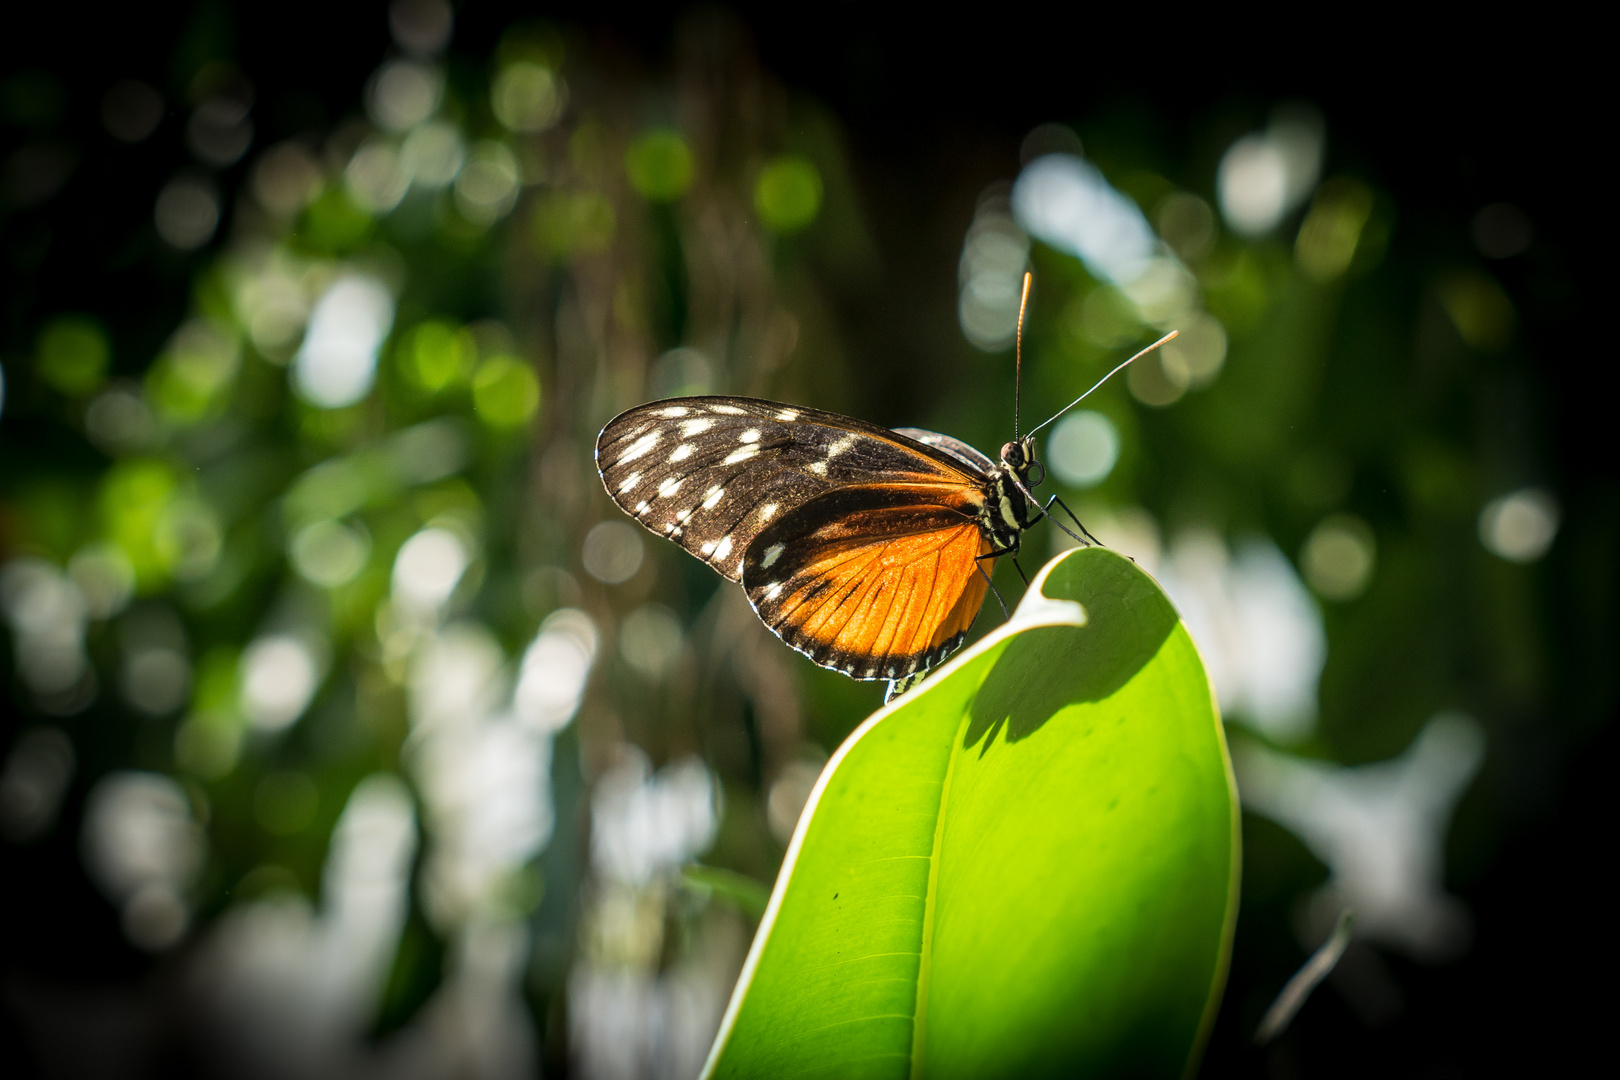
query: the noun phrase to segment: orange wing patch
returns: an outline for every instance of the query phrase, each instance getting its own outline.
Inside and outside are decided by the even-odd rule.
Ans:
[[[977,558],[992,549],[959,488],[931,487],[894,506],[895,489],[887,489],[884,507],[842,507],[836,516],[813,504],[758,539],[744,568],[744,584],[759,616],[788,644],[820,664],[862,679],[898,679],[932,666],[960,644],[985,600],[992,560],[984,560],[982,575]]]

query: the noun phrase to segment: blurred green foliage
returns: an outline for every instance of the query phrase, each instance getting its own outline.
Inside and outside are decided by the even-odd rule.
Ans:
[[[644,71],[577,32],[519,22],[479,53],[396,48],[355,61],[354,96],[276,120],[285,103],[254,102],[245,157],[209,165],[187,126],[256,72],[234,70],[226,8],[203,4],[155,92],[170,110],[149,142],[108,141],[96,103],[81,109],[85,160],[62,193],[0,210],[17,281],[49,257],[146,285],[140,301],[103,310],[73,292],[12,291],[0,357],[0,560],[5,568],[6,752],[37,730],[62,731],[78,760],[59,825],[23,838],[77,867],[93,789],[129,771],[169,778],[198,858],[166,879],[183,918],[143,923],[136,890],[95,875],[60,887],[104,894],[112,925],[144,954],[191,956],[245,911],[323,911],[345,811],[376,774],[401,778],[412,843],[397,874],[406,898],[365,1030],[408,1028],[461,975],[488,925],[522,929],[512,983],[552,1065],[594,1051],[568,981],[607,971],[649,990],[730,984],[749,933],[747,884],[772,881],[815,770],[881,699],[881,690],[810,666],[766,633],[737,591],[666,543],[597,528],[621,521],[593,473],[594,438],[609,416],[652,397],[717,392],[763,396],[945,431],[990,451],[1011,435],[1014,368],[1004,303],[996,342],[970,344],[968,243],[991,232],[1036,277],[1022,363],[1025,428],[1068,403],[1132,349],[1175,327],[1183,336],[1084,403],[1116,433],[1112,462],[1049,482],[1102,538],[1169,582],[1205,573],[1226,606],[1194,635],[1237,690],[1225,710],[1239,739],[1338,768],[1394,759],[1442,709],[1468,712],[1485,732],[1486,761],[1439,842],[1439,887],[1466,894],[1539,796],[1534,740],[1573,746],[1613,708],[1614,515],[1566,488],[1551,456],[1537,335],[1567,284],[1546,248],[1477,239],[1478,224],[1414,208],[1327,126],[1320,173],[1267,229],[1238,230],[1218,190],[1224,153],[1278,124],[1252,104],[1220,106],[1177,135],[1135,105],[1072,116],[1073,129],[1031,133],[1033,150],[1081,154],[1150,229],[1162,290],[1134,289],[1024,230],[1009,204],[1013,149],[897,192],[857,166],[840,120],[766,71],[734,21],[713,15],[683,22],[668,70]],[[440,789],[438,723],[498,729],[541,642],[586,662],[534,745],[488,759],[536,762],[534,835],[456,877],[469,812]],[[1245,901],[1224,1028],[1240,1044],[1308,947],[1298,913],[1338,871],[1282,824],[1245,816]],[[671,851],[646,878],[615,879],[596,843],[616,777],[644,794],[694,758],[712,781],[718,817],[708,849]],[[1242,554],[1258,544],[1322,637],[1321,671],[1303,680],[1308,708],[1274,721],[1252,679],[1280,669],[1290,636],[1244,646]],[[0,119],[20,151],[62,134],[69,85],[27,70],[0,80]],[[193,251],[172,247],[155,227],[159,191],[201,167],[217,182],[219,230]],[[387,325],[344,323],[317,350],[310,316],[341,280],[363,281],[393,303]],[[358,365],[352,401],[321,404],[298,378],[337,357]],[[72,185],[125,175],[139,161],[149,188],[104,199]],[[71,246],[121,212],[119,238],[94,262]],[[680,887],[675,875],[695,857],[722,874]],[[995,579],[1010,604],[1022,586],[1006,566]],[[472,686],[449,707],[431,691]],[[522,832],[490,817],[487,835]]]
[[[64,316],[53,320],[40,332],[37,355],[38,372],[41,379],[62,393],[77,396],[86,394],[98,388],[104,380],[110,363],[110,348],[105,331],[96,320],[80,316]]]

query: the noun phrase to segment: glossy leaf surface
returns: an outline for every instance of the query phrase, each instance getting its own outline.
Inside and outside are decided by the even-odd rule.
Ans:
[[[1220,995],[1235,912],[1238,863],[1235,798],[1220,722],[1203,665],[1174,609],[1150,576],[1112,550],[1093,548],[1065,553],[1042,570],[1012,620],[861,726],[831,759],[804,812],[708,1064],[711,1076],[902,1076],[1180,1075],[1192,1066]]]

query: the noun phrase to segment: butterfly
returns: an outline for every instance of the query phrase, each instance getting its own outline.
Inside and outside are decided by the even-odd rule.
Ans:
[[[787,644],[820,665],[861,680],[887,680],[902,688],[961,646],[987,595],[995,560],[1017,555],[1023,533],[1060,499],[1041,504],[1031,492],[1045,474],[1036,459],[1034,434],[1057,416],[1020,437],[1016,434],[995,460],[951,436],[914,428],[887,429],[848,416],[767,400],[727,396],[697,396],[659,400],[629,409],[604,426],[595,448],[598,470],[609,496],[645,528],[680,545],[727,579],[741,584],[757,616]],[[1083,536],[1057,524],[1081,543],[1095,542],[1075,518]],[[1115,368],[1099,384],[1165,339]]]

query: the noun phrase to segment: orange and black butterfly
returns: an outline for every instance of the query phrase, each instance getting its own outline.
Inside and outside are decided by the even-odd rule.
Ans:
[[[984,602],[996,557],[1017,555],[1023,531],[1050,510],[1030,493],[1040,481],[1033,432],[1004,445],[997,461],[955,438],[911,427],[891,430],[833,413],[758,399],[724,396],[670,398],[631,408],[608,423],[597,440],[596,461],[609,496],[648,530],[677,543],[728,579],[742,584],[756,613],[783,641],[818,664],[860,679],[905,683],[959,647]]]

